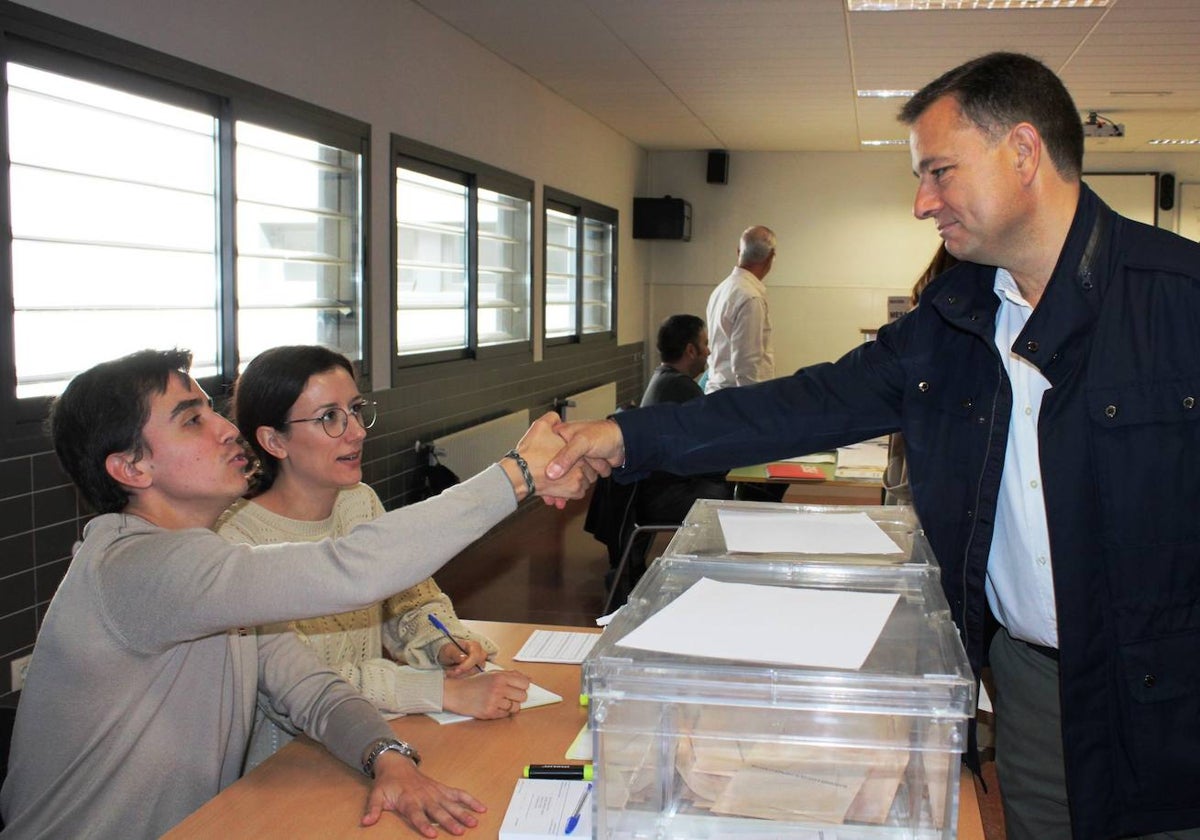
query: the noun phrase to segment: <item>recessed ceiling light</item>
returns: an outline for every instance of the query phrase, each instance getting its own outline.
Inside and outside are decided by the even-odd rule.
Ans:
[[[1183,145],[1187,146],[1200,145],[1200,138],[1160,138],[1147,141],[1149,145]]]
[[[867,90],[857,90],[857,97],[862,98],[909,98],[916,94],[916,90],[898,89],[867,89]]]
[[[908,145],[908,140],[902,139],[887,139],[883,140],[865,140],[861,141],[861,145],[866,146],[871,146],[875,147],[882,146],[899,146]]]
[[[1090,8],[1107,7],[1111,0],[846,0],[848,11],[926,11],[949,10],[1016,10]]]

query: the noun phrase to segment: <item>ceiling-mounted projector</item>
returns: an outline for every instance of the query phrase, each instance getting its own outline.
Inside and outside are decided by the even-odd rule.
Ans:
[[[1125,133],[1123,124],[1118,124],[1092,110],[1083,123],[1083,131],[1084,137],[1123,137]]]

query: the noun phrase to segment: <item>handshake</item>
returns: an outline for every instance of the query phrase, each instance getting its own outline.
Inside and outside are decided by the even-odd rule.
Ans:
[[[533,423],[514,449],[524,461],[533,483],[533,493],[542,498],[546,504],[563,508],[567,500],[581,498],[600,476],[608,476],[612,469],[624,464],[624,444],[620,427],[610,419],[595,421],[563,422],[557,413],[549,412]],[[499,462],[507,474],[519,501],[529,494],[528,485],[520,465],[514,459],[506,457]]]

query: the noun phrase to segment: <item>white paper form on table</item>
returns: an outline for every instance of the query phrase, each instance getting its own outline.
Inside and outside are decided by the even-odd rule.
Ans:
[[[567,664],[577,664],[581,663],[599,639],[600,634],[577,632],[540,630],[534,630],[512,660],[522,662],[541,662]]]
[[[829,554],[899,554],[903,551],[866,513],[805,513],[794,511],[752,511],[719,509],[717,513],[727,548],[730,552]]]
[[[858,670],[875,645],[900,596],[896,593],[849,592],[721,582],[703,577],[690,588],[619,641],[619,646],[683,655],[739,661]]]

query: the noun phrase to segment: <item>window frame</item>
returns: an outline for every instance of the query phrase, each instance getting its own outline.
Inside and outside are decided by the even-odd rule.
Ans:
[[[543,190],[542,227],[543,258],[542,265],[542,340],[547,353],[555,348],[598,342],[616,342],[617,330],[619,223],[619,210],[546,185]],[[575,326],[573,334],[552,337],[547,334],[548,270],[549,225],[547,211],[551,209],[576,216],[575,315]],[[612,246],[610,274],[609,326],[607,330],[592,332],[583,332],[585,236],[583,227],[588,220],[612,225]]]
[[[361,279],[361,371],[364,389],[370,390],[370,284],[369,261],[370,197],[370,124],[295,98],[146,47],[8,2],[0,2],[0,78],[7,93],[7,64],[14,61],[210,113],[217,122],[217,197],[218,299],[215,306],[218,322],[219,374],[198,381],[215,399],[227,396],[238,369],[237,347],[234,126],[239,119],[339,147],[360,156],[358,261]],[[25,455],[46,450],[45,423],[53,397],[17,397],[9,166],[0,167],[0,225],[10,256],[0,261],[0,293],[5,301],[0,319],[0,458]],[[0,102],[0,151],[8,158],[8,111],[6,99]]]
[[[532,358],[533,342],[534,225],[534,181],[516,174],[394,133],[390,137],[390,244],[389,325],[394,383],[405,381],[405,372],[422,366],[520,355]],[[399,354],[397,328],[399,297],[398,284],[399,244],[398,239],[397,170],[402,168],[463,185],[467,190],[467,245],[466,346],[403,354]],[[525,310],[526,338],[481,346],[479,342],[479,253],[478,192],[481,188],[528,201],[530,216],[526,260],[529,267]]]

